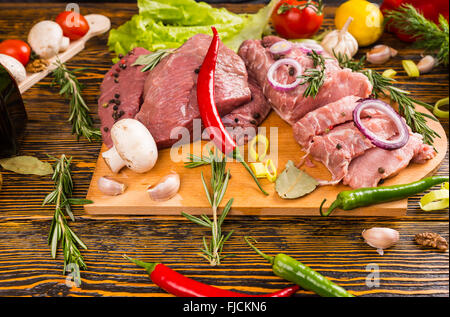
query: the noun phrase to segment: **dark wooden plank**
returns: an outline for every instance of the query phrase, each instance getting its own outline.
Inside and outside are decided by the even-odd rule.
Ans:
[[[243,242],[243,235],[252,235],[259,241],[261,249],[271,254],[281,251],[295,257],[359,295],[370,296],[398,296],[407,295],[448,296],[448,254],[417,246],[412,240],[413,234],[425,231],[439,232],[448,240],[448,210],[424,213],[418,206],[419,195],[411,198],[408,205],[408,215],[401,219],[377,218],[370,219],[360,218],[355,219],[307,217],[232,217],[225,222],[224,231],[236,230],[224,252],[237,255],[228,259],[219,268],[212,268],[197,255],[203,235],[209,236],[208,232],[180,217],[95,217],[84,215],[82,208],[75,207],[76,222],[70,225],[90,249],[83,252],[89,269],[82,272],[82,288],[67,288],[62,271],[62,258],[52,261],[46,239],[53,211],[51,207],[41,207],[42,198],[53,188],[49,177],[24,176],[3,171],[4,187],[0,194],[0,296],[60,295],[117,296],[129,295],[144,296],[163,296],[167,295],[148,280],[143,271],[120,258],[124,252],[149,261],[154,260],[163,261],[181,272],[201,281],[225,288],[256,293],[268,292],[288,284],[273,275],[268,264],[254,254]],[[51,78],[47,78],[23,94],[30,120],[21,154],[35,155],[44,160],[47,154],[57,156],[63,153],[74,156],[73,172],[75,197],[85,197],[101,144],[76,140],[67,121],[68,103],[58,96],[56,89],[50,87]],[[381,41],[399,49],[400,55],[378,69],[395,68],[399,73],[399,87],[409,90],[418,99],[432,103],[448,94],[448,71],[437,67],[432,73],[416,79],[406,78],[399,61],[405,58],[418,59],[420,53],[386,34]],[[107,34],[88,42],[86,49],[67,64],[71,67],[88,67],[80,79],[86,86],[84,93],[97,125],[96,100],[102,76],[111,65],[111,56],[107,49]],[[25,32],[38,20],[53,18],[64,8],[64,4],[6,4],[0,4],[0,39],[13,38],[26,38]],[[360,236],[362,230],[374,226],[386,226],[399,230],[402,236],[400,243],[382,257],[364,243]],[[109,16],[115,28],[130,18],[137,10],[135,4],[112,3],[103,5],[82,3],[82,14],[99,13]],[[366,266],[371,263],[379,264],[381,271],[381,287],[371,289],[365,286]],[[225,5],[231,10],[238,12],[256,12],[258,5]],[[334,8],[330,7],[326,11],[325,29],[333,26],[332,16]],[[438,173],[448,175],[448,150],[447,156]],[[448,135],[449,119],[441,121]],[[311,295],[306,292],[299,292],[298,296]]]

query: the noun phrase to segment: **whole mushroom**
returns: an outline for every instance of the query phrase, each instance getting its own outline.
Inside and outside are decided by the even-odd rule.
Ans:
[[[102,156],[112,172],[117,173],[125,166],[138,173],[143,173],[152,169],[156,162],[158,157],[157,147],[152,135],[144,125],[138,120],[126,118],[116,122],[111,129],[111,136],[114,146],[110,149],[102,153]]]
[[[58,53],[67,49],[70,43],[70,39],[63,36],[63,32],[60,26],[56,22],[47,20],[36,23],[31,29],[28,35],[28,42],[35,53],[42,58],[47,59],[51,58],[57,55]]]

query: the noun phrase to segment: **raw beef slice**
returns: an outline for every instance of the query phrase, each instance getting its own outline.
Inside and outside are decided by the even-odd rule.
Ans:
[[[343,178],[343,183],[353,188],[370,187],[376,187],[380,180],[393,176],[406,167],[412,161],[418,163],[424,163],[428,160],[433,158],[436,154],[432,146],[423,143],[422,136],[416,133],[410,133],[409,139],[406,145],[400,148],[393,150],[387,150],[377,147],[375,147],[367,151],[362,155],[354,159],[350,164],[348,174]]]
[[[116,121],[125,118],[134,118],[138,112],[143,99],[144,84],[149,72],[141,72],[142,66],[130,66],[135,62],[139,55],[147,54],[151,53],[147,50],[139,47],[132,50],[111,68],[105,75],[100,88],[100,96],[98,100],[98,112],[101,122],[101,129],[103,141],[109,148],[113,146],[110,134],[110,129]]]
[[[152,70],[146,80],[145,85],[144,101],[139,112],[136,116],[151,132],[159,149],[169,147],[178,141],[182,136],[176,131],[188,130],[192,135],[193,120],[200,117],[197,101],[196,88],[197,74],[213,37],[202,34],[197,34],[190,39],[173,53],[161,60],[159,64]],[[215,101],[219,112],[222,117],[235,109],[251,100],[251,94],[248,84],[248,77],[244,62],[237,54],[220,43],[215,75]]]

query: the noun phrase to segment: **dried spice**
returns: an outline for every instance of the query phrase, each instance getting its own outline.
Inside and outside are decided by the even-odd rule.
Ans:
[[[415,239],[416,243],[417,243],[424,246],[429,246],[437,249],[444,252],[448,250],[448,243],[445,238],[444,238],[438,234],[433,232],[423,232],[425,233],[420,233],[415,235]]]
[[[46,162],[43,162],[36,158],[31,156],[15,156],[15,157],[0,159],[0,164],[4,169],[12,171],[19,174],[32,174],[41,176],[48,175],[53,173],[52,165]]]
[[[292,161],[288,161],[286,165],[286,169],[280,174],[276,181],[275,189],[280,197],[284,199],[293,199],[301,197],[313,191],[318,185],[317,180],[312,177],[305,172],[295,167],[294,163]]]
[[[35,73],[40,72],[44,70],[49,66],[49,62],[47,60],[37,58],[39,59],[36,59],[26,65],[26,71],[30,73]]]

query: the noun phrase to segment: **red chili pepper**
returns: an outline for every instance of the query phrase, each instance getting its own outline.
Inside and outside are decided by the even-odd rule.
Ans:
[[[230,155],[241,163],[251,175],[261,191],[266,195],[268,195],[268,193],[264,191],[256,177],[248,165],[243,159],[235,142],[224,126],[217,109],[214,98],[214,77],[219,47],[219,38],[216,28],[212,27],[213,35],[214,33],[210,46],[199,71],[197,85],[197,98],[199,109],[203,123],[210,135],[210,138],[225,155]]]
[[[300,288],[297,284],[272,293],[260,295],[252,295],[230,291],[207,285],[186,277],[179,273],[160,263],[147,263],[124,255],[124,257],[139,266],[145,268],[154,283],[169,293],[179,297],[287,297],[291,296]]]

